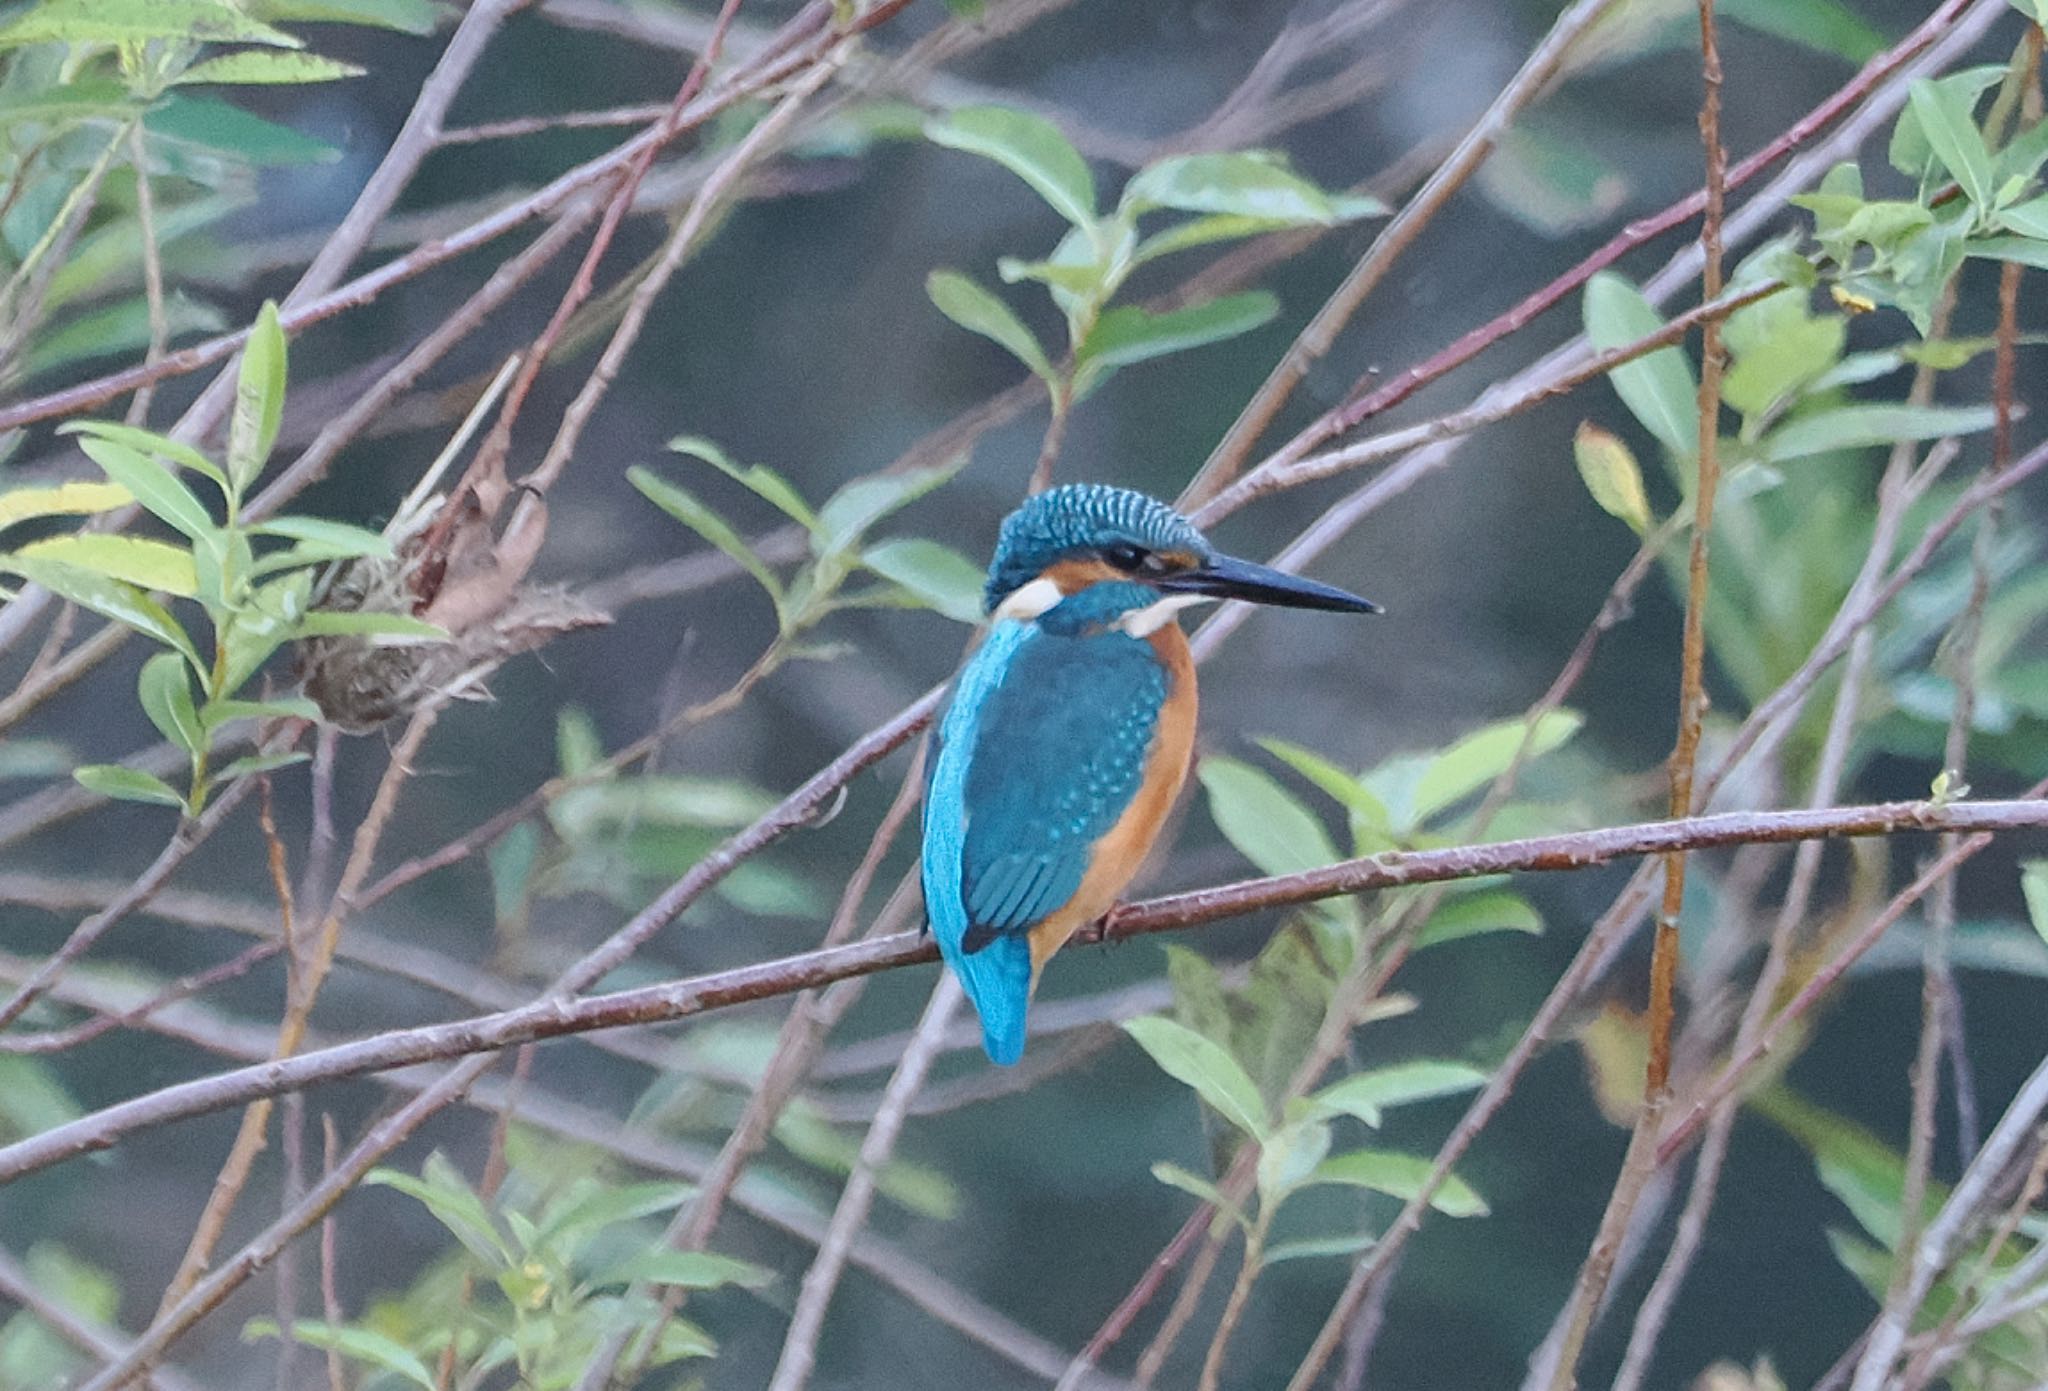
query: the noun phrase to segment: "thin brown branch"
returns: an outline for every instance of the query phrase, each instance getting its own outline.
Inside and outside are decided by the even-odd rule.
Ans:
[[[933,961],[937,950],[918,933],[904,933],[671,982],[571,1000],[561,982],[547,998],[501,1013],[383,1034],[313,1053],[173,1085],[0,1148],[0,1184],[110,1146],[130,1133],[327,1081],[604,1028],[666,1022],[851,978]],[[2048,828],[2048,802],[2025,800],[1948,803],[1908,801],[1821,810],[1727,813],[1439,850],[1390,852],[1277,878],[1251,880],[1149,900],[1117,911],[1105,929],[1112,940],[1170,931],[1343,895],[1494,874],[1575,870],[1668,852],[1825,838],[1953,831],[1982,835]],[[831,795],[818,792],[824,773],[779,807],[772,823],[758,823],[702,862],[652,906],[564,975],[563,982],[596,980],[754,850],[800,824]]]
[[[1340,332],[1404,252],[1482,164],[1522,110],[1550,84],[1573,44],[1617,2],[1613,0],[1576,0],[1561,15],[1509,83],[1494,98],[1445,161],[1382,231],[1263,383],[1186,490],[1183,502],[1202,503],[1235,477],[1259,439],[1312,366],[1328,353]]]
[[[170,839],[148,867],[118,897],[82,921],[59,948],[44,960],[29,979],[20,984],[0,1007],[0,1028],[12,1023],[52,985],[69,966],[85,954],[113,926],[144,907],[253,789],[253,782],[246,779],[230,787],[196,819],[181,818]]]

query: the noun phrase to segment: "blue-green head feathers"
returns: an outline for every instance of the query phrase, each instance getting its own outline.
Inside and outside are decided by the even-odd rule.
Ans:
[[[1162,555],[1184,556],[1198,563],[1213,557],[1213,547],[1193,524],[1162,502],[1132,490],[1100,484],[1075,484],[1052,488],[1028,500],[1004,521],[984,591],[986,608],[992,613],[1004,598],[1062,560],[1101,556],[1120,568],[1135,570],[1149,558]]]

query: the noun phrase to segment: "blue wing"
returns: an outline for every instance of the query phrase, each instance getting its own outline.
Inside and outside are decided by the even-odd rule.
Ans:
[[[1115,825],[1139,789],[1170,677],[1147,642],[1113,630],[1071,636],[1046,632],[1035,624],[1001,623],[964,669],[940,724],[927,787],[923,876],[928,915],[942,951],[978,1007],[990,1058],[1009,1063],[1020,1057],[1032,974],[1027,930],[1064,906],[1079,891],[1097,841]]]

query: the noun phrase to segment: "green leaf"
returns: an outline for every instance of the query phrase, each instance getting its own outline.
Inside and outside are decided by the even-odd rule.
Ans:
[[[1417,934],[1414,945],[1417,950],[1471,936],[1502,931],[1541,934],[1543,927],[1542,918],[1522,896],[1510,892],[1490,890],[1453,896],[1443,901]]]
[[[251,525],[247,528],[252,534],[295,540],[322,551],[326,558],[363,558],[392,559],[394,554],[389,540],[379,533],[358,526],[311,517],[286,515]]]
[[[1330,1157],[1317,1168],[1311,1182],[1362,1187],[1406,1201],[1419,1193],[1432,1167],[1432,1161],[1415,1155],[1367,1149],[1361,1149]],[[1449,1217],[1485,1216],[1489,1210],[1483,1199],[1457,1175],[1447,1175],[1429,1202],[1431,1207]]]
[[[227,461],[228,473],[238,493],[247,489],[262,469],[276,440],[284,405],[287,369],[287,349],[275,302],[265,301],[252,328],[242,354],[231,421]]]
[[[113,764],[93,764],[79,767],[73,771],[74,780],[89,791],[111,799],[172,806],[183,809],[186,799],[160,777],[142,770]]]
[[[1721,13],[1728,19],[1752,29],[1822,52],[1832,54],[1858,66],[1887,47],[1883,35],[1857,14],[1836,0],[1720,0]]]
[[[926,136],[940,145],[980,155],[1002,164],[1032,187],[1057,213],[1078,227],[1092,227],[1096,213],[1094,182],[1085,161],[1052,123],[1036,115],[997,106],[963,107],[932,120],[926,127]]]
[[[1121,367],[1236,337],[1270,322],[1279,310],[1278,299],[1267,291],[1250,291],[1179,309],[1155,313],[1134,305],[1120,306],[1104,312],[1076,351],[1077,363],[1100,368]]]
[[[228,54],[195,63],[174,78],[174,85],[220,84],[225,85],[293,85],[340,80],[364,75],[366,69],[351,63],[302,52],[247,51]]]
[[[862,562],[870,569],[903,587],[927,606],[959,622],[974,624],[982,618],[983,571],[959,552],[936,541],[920,538],[903,538],[884,542],[863,551]]]
[[[212,775],[211,782],[217,786],[225,786],[243,777],[279,769],[308,761],[311,755],[298,751],[282,751],[274,753],[254,754],[235,759]]]
[[[1639,465],[1625,443],[1617,436],[1589,422],[1582,422],[1574,437],[1573,452],[1578,471],[1594,501],[1602,510],[1626,523],[1638,536],[1645,534],[1653,523]]]
[[[1417,1060],[1353,1074],[1311,1096],[1310,1101],[1319,1113],[1327,1115],[1350,1115],[1377,1129],[1383,1109],[1465,1092],[1483,1085],[1487,1074],[1468,1065],[1445,1061]]]
[[[1269,1210],[1308,1181],[1315,1168],[1327,1157],[1332,1141],[1331,1128],[1320,1119],[1298,1120],[1278,1129],[1262,1144],[1257,1164],[1256,1178],[1262,1204]]]
[[[2008,230],[2036,240],[2048,240],[2048,195],[2044,195],[2001,210],[1997,214],[1997,222]]]
[[[250,7],[257,13],[269,20],[354,24],[388,29],[422,36],[432,33],[438,20],[453,13],[451,6],[429,0],[256,0]]]
[[[643,1281],[658,1285],[691,1289],[713,1289],[735,1285],[750,1289],[761,1289],[774,1281],[774,1273],[764,1267],[713,1252],[658,1249],[644,1252],[611,1269],[591,1282],[595,1286]]]
[[[2021,865],[2021,886],[2024,899],[2032,925],[2044,942],[2048,942],[2048,860],[2031,860]]]
[[[334,636],[370,636],[419,643],[448,641],[450,635],[442,628],[410,615],[364,610],[314,610],[303,614],[293,635],[300,638]]]
[[[693,1184],[669,1182],[610,1184],[590,1181],[570,1200],[549,1213],[536,1230],[536,1245],[546,1245],[561,1237],[577,1250],[603,1229],[675,1209],[687,1201],[696,1190]]]
[[[1177,1164],[1161,1161],[1150,1166],[1153,1176],[1160,1182],[1185,1192],[1215,1207],[1219,1213],[1241,1221],[1240,1216],[1235,1206],[1229,1203],[1214,1183]]]
[[[1690,364],[1683,351],[1675,346],[1660,349],[1614,369],[1609,378],[1628,409],[1675,459],[1689,460],[1697,450],[1699,425],[1697,387]],[[1664,325],[1655,310],[1634,286],[1616,274],[1603,272],[1590,279],[1584,297],[1584,320],[1589,339],[1600,352],[1619,348],[1654,333]]]
[[[1988,237],[1967,243],[1968,254],[1976,258],[2001,260],[2041,269],[2048,269],[2048,244],[2027,237]]]
[[[1841,450],[1866,448],[1909,440],[1924,440],[1975,433],[1991,428],[1996,416],[1993,407],[1952,407],[1874,404],[1845,406],[1800,416],[1772,431],[1761,444],[1764,460],[1774,464]]]
[[[653,502],[730,558],[766,589],[780,611],[783,595],[782,586],[770,570],[731,526],[692,494],[641,465],[627,470],[628,481]]]
[[[1376,1239],[1373,1233],[1355,1233],[1328,1237],[1305,1238],[1272,1243],[1262,1251],[1262,1265],[1268,1267],[1288,1260],[1354,1256],[1373,1245]]]
[[[150,460],[162,459],[198,473],[214,482],[226,493],[227,481],[225,472],[214,462],[194,447],[158,433],[114,422],[87,420],[67,423],[59,427],[59,434],[83,434],[121,445]]]
[[[346,1326],[317,1321],[298,1320],[293,1322],[291,1335],[294,1341],[316,1349],[334,1351],[377,1370],[395,1375],[425,1391],[435,1391],[438,1383],[424,1362],[415,1354],[393,1338],[365,1327]],[[243,1333],[244,1340],[279,1336],[276,1321],[269,1319],[255,1319],[246,1324]]]
[[[1724,341],[1734,359],[1723,383],[1723,398],[1747,416],[1758,416],[1793,396],[1839,363],[1847,335],[1846,317],[1840,314],[1813,315],[1803,294],[1778,293],[1733,314],[1724,327]]]
[[[819,509],[813,539],[813,552],[820,557],[834,556],[852,549],[871,526],[948,482],[965,465],[967,456],[928,468],[880,473],[856,479],[837,490]]]
[[[34,560],[59,562],[133,584],[145,590],[157,590],[189,598],[197,593],[197,578],[192,554],[183,548],[160,541],[115,534],[83,533],[49,538],[21,547],[16,554]]]
[[[187,665],[183,657],[174,652],[162,652],[144,662],[138,678],[138,695],[145,713],[164,738],[189,753],[197,753],[208,745],[208,737],[194,704]]]
[[[1202,214],[1217,214],[1259,219],[1271,226],[1331,225],[1338,220],[1338,210],[1322,189],[1292,172],[1279,157],[1255,152],[1228,152],[1171,156],[1144,167],[1125,186],[1119,206],[1137,215],[1161,207]]]
[[[233,720],[291,718],[317,722],[323,718],[318,706],[305,697],[274,697],[263,701],[229,699],[209,700],[199,711],[201,722],[209,731]]]
[[[48,487],[24,487],[0,493],[0,529],[41,517],[71,515],[95,515],[130,505],[135,500],[127,490],[111,482],[75,481]]]
[[[1263,1099],[1241,1065],[1221,1045],[1172,1020],[1156,1015],[1127,1021],[1123,1027],[1168,1075],[1193,1089],[1220,1116],[1253,1137],[1262,1140],[1271,1133]]]
[[[1986,212],[1995,205],[1996,179],[1991,154],[1974,120],[1971,100],[1953,85],[1938,84],[1929,78],[1914,79],[1909,89],[1909,105],[1933,154],[1961,186],[1972,204]]]
[[[936,270],[927,277],[926,290],[934,305],[953,322],[1002,346],[1038,376],[1050,383],[1058,380],[1056,372],[1034,335],[1003,301],[965,275],[949,270]]]
[[[173,93],[162,98],[145,117],[145,131],[160,140],[195,147],[256,167],[281,167],[334,161],[341,157],[340,149],[212,98]]]
[[[0,30],[0,49],[45,41],[72,44],[140,44],[155,40],[255,43],[297,49],[302,43],[290,34],[254,20],[223,0],[41,0],[13,23]]]
[[[682,435],[669,439],[667,448],[710,464],[765,500],[808,530],[815,530],[817,523],[816,514],[791,484],[775,471],[759,465],[742,466],[734,462],[715,442],[700,436]]]
[[[58,561],[0,555],[0,570],[12,571],[79,606],[131,628],[184,655],[198,671],[205,669],[193,644],[170,613],[133,585]]]
[[[1524,741],[1527,724],[1522,718],[1497,722],[1463,738],[1428,761],[1413,794],[1413,819],[1417,825],[1490,783],[1508,768]],[[1573,737],[1583,725],[1584,717],[1575,711],[1560,709],[1542,715],[1528,741],[1525,762],[1550,753]]]
[[[1357,777],[1333,762],[1298,745],[1279,739],[1261,737],[1254,741],[1349,810],[1355,832],[1364,829],[1392,836],[1392,822],[1386,805]]]
[[[214,544],[220,532],[203,504],[191,490],[170,471],[125,444],[104,438],[89,437],[80,439],[80,446],[102,469],[112,481],[126,489],[142,507],[195,542]]]
[[[1921,120],[1918,105],[1910,101],[1897,117],[1887,151],[1888,159],[1895,169],[1922,184],[1921,193],[1929,192],[1928,181],[1938,175],[1937,165],[1941,162]],[[2001,62],[1959,69],[1931,81],[1941,97],[1937,103],[1952,110],[1959,106],[1966,119],[1983,92],[2005,80],[2008,67]]]
[[[1132,253],[1133,266],[1179,252],[1224,241],[1237,240],[1281,229],[1289,225],[1262,218],[1222,214],[1194,218],[1167,228],[1140,241]]]
[[[1236,849],[1267,875],[1285,875],[1330,864],[1341,858],[1322,823],[1268,773],[1229,757],[1207,757],[1199,764],[1199,777],[1209,796],[1210,815]]]
[[[492,1266],[510,1262],[517,1256],[495,1223],[486,1205],[451,1162],[437,1150],[427,1158],[419,1177],[388,1168],[373,1169],[363,1180],[364,1184],[391,1187],[420,1201],[471,1253]]]

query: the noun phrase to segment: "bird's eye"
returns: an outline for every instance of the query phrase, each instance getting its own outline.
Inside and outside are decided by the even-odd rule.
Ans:
[[[1136,573],[1156,565],[1158,560],[1154,555],[1138,545],[1119,542],[1106,547],[1102,553],[1108,564],[1127,573]]]

